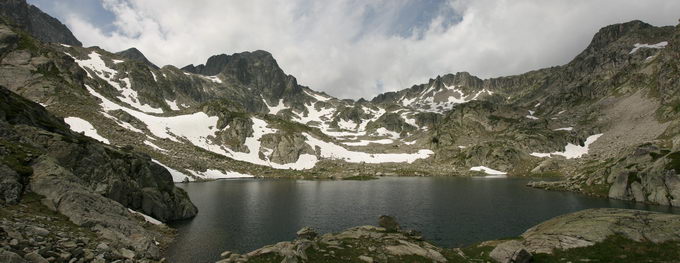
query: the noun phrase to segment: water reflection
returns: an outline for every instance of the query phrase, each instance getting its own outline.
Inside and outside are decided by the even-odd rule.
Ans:
[[[219,258],[219,253],[225,250],[245,252],[269,244],[294,238],[297,230],[304,226],[312,226],[322,232],[338,231],[349,227],[375,223],[378,216],[384,214],[395,215],[403,226],[422,231],[427,239],[439,245],[450,247],[465,245],[480,241],[518,235],[531,226],[555,216],[588,208],[603,207],[631,208],[678,213],[677,209],[589,197],[567,192],[553,192],[525,187],[528,180],[520,178],[495,179],[434,177],[430,178],[408,177],[404,178],[385,178],[369,181],[308,181],[257,179],[232,180],[203,183],[181,184],[199,208],[199,214],[195,219],[176,223],[179,235],[166,254],[171,262],[211,262]]]

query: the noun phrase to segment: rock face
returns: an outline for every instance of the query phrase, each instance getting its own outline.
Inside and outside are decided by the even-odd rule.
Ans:
[[[554,218],[531,228],[521,235],[522,239],[504,242],[499,245],[489,254],[499,262],[516,262],[509,259],[516,255],[525,252],[551,254],[554,249],[566,249],[591,246],[597,243],[603,242],[606,238],[615,235],[622,235],[624,238],[639,242],[646,241],[657,243],[680,240],[680,216],[678,215],[635,210],[613,209],[590,209]]]
[[[161,250],[155,240],[165,240],[164,234],[146,229],[127,209],[134,209],[162,221],[191,218],[198,212],[183,190],[175,187],[168,170],[152,162],[149,156],[110,147],[82,135],[72,133],[64,122],[50,114],[41,106],[25,99],[0,86],[0,167],[4,172],[0,176],[0,194],[5,204],[14,204],[27,194],[36,194],[46,197],[41,201],[45,206],[66,216],[72,223],[91,230],[118,247],[131,249],[138,258],[158,258]],[[32,229],[31,235],[44,235],[42,229]]]
[[[53,42],[76,46],[82,46],[82,43],[76,39],[72,33],[66,26],[56,19],[46,14],[33,5],[27,4],[25,0],[5,0],[0,3],[0,16],[4,17],[38,39],[45,42]]]
[[[69,218],[75,225],[91,228],[110,241],[121,244],[127,244],[144,257],[156,258],[160,256],[160,249],[153,241],[162,237],[157,233],[148,231],[139,225],[137,220],[132,216],[124,206],[112,200],[93,192],[82,186],[81,180],[64,168],[58,165],[56,160],[46,156],[38,159],[33,166],[34,173],[30,185],[32,191],[45,197],[43,203]]]

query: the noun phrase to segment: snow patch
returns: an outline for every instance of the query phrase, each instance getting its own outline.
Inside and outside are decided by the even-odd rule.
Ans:
[[[205,79],[214,82],[212,83],[216,83],[220,84],[223,83],[221,79],[217,76],[202,76],[201,74],[201,77]]]
[[[564,128],[559,128],[553,130],[555,131],[572,131],[573,129],[573,127],[566,127]]]
[[[490,175],[505,175],[508,173],[489,168],[484,166],[478,166],[470,168],[470,171],[474,171],[483,172]]]
[[[176,111],[181,109],[179,108],[177,103],[175,99],[174,101],[165,100],[166,104],[170,107],[171,110]]]
[[[320,156],[326,158],[344,160],[344,161],[354,163],[378,163],[401,162],[411,163],[419,159],[428,158],[433,152],[427,149],[422,149],[415,153],[375,154],[353,151],[348,150],[341,146],[331,143],[319,140],[307,133],[302,133],[302,135],[306,137],[307,141],[306,141],[313,149],[320,148]]]
[[[144,144],[149,146],[156,150],[164,153],[168,152],[168,151],[158,146],[147,140],[146,141],[145,139]]]
[[[342,144],[350,146],[366,146],[372,143],[379,144],[390,144],[394,142],[392,139],[383,139],[379,140],[362,140],[358,142],[343,142]]]
[[[109,68],[101,57],[97,52],[93,51],[89,55],[89,59],[84,60],[80,60],[74,57],[74,59],[80,67],[84,69],[87,73],[88,77],[93,78],[89,71],[94,72],[98,77],[106,81],[110,85],[120,92],[120,96],[117,97],[119,100],[144,112],[157,113],[163,113],[163,109],[152,107],[146,104],[141,104],[138,99],[138,92],[131,88],[131,83],[129,78],[123,78],[119,79],[126,84],[123,86],[113,78],[119,74],[116,70]]]
[[[263,101],[268,108],[269,110],[269,114],[276,115],[279,111],[283,110],[288,109],[284,104],[283,99],[280,99],[277,105],[273,107],[268,104],[266,100],[266,99],[263,98]]]
[[[304,93],[313,98],[317,100],[317,101],[321,101],[324,102],[330,100],[330,98],[326,97],[316,93],[312,92],[313,93],[308,92],[305,90],[303,90]]]
[[[588,154],[589,149],[589,145],[595,142],[599,137],[604,134],[596,134],[588,137],[584,143],[584,146],[576,145],[569,143],[565,146],[565,150],[561,152],[543,153],[537,153],[535,152],[530,154],[530,155],[541,158],[549,158],[553,155],[563,156],[567,159],[571,159],[583,157],[581,156]]]
[[[642,48],[647,48],[660,49],[665,47],[669,44],[668,43],[667,41],[663,41],[655,44],[642,44],[638,43],[634,44],[634,48],[629,52],[629,54],[633,54],[634,53],[638,50]]]
[[[128,207],[128,211],[133,214],[140,215],[144,218],[145,221],[155,225],[162,225],[164,224],[160,221],[152,217],[147,215],[140,212],[138,212],[129,208]]]
[[[85,120],[77,117],[68,117],[63,119],[70,127],[72,131],[78,132],[82,132],[84,135],[97,140],[106,144],[110,144],[109,140],[105,138],[98,134],[96,129],[94,128],[92,124]]]
[[[212,169],[208,169],[204,172],[199,172],[191,170],[188,170],[190,173],[197,177],[204,179],[210,180],[225,179],[246,178],[250,178],[254,177],[254,176],[247,174],[231,171],[227,171],[226,173],[220,170]]]
[[[153,162],[163,167],[169,171],[173,179],[173,182],[175,182],[196,181],[193,178],[177,170],[171,168],[165,165],[154,159],[152,159]]]
[[[386,136],[396,140],[400,138],[400,134],[396,132],[392,131],[389,130],[383,127],[376,129],[375,134],[378,136]]]

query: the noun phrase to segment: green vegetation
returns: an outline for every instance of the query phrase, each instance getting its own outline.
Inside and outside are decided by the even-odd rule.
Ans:
[[[32,53],[36,53],[40,50],[39,46],[39,42],[34,39],[28,34],[20,30],[15,30],[15,31],[19,36],[18,49],[31,51]]]
[[[0,216],[5,216],[17,218],[27,217],[32,221],[41,224],[53,226],[66,232],[78,233],[78,235],[87,237],[93,240],[99,240],[98,235],[87,228],[80,227],[72,222],[65,216],[57,212],[51,210],[39,201],[45,197],[34,193],[24,193],[19,204],[4,207],[0,207]],[[58,238],[55,232],[51,232],[50,234],[52,238]]]
[[[0,146],[7,154],[0,157],[0,163],[7,165],[11,169],[15,171],[20,175],[24,177],[30,176],[33,172],[33,171],[29,164],[31,157],[37,155],[37,151],[31,148],[24,145],[17,144],[0,138]]]
[[[610,185],[605,183],[601,184],[591,184],[593,185],[582,184],[581,187],[584,193],[595,196],[603,197],[607,197],[609,193],[609,191]]]
[[[666,164],[665,168],[669,170],[672,169],[676,171],[676,172],[680,172],[680,152],[674,152],[672,153],[671,153],[666,156],[669,160],[670,161]]]
[[[594,262],[617,262],[621,263],[656,262],[677,262],[680,257],[680,242],[668,242],[656,244],[648,241],[640,242],[631,240],[619,235],[615,235],[607,238],[602,242],[589,247],[576,248],[564,250],[555,250],[552,255],[544,254],[538,254],[534,255],[534,262],[583,262],[587,261]]]
[[[628,173],[628,183],[636,182],[641,183],[641,178],[639,177],[637,172],[633,171]]]

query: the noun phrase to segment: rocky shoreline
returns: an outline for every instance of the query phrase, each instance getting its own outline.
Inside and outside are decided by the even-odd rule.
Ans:
[[[393,217],[381,216],[378,221],[378,226],[362,226],[350,228],[338,233],[317,234],[313,229],[306,227],[297,232],[296,240],[269,245],[244,254],[226,251],[221,254],[222,258],[218,263],[247,262],[424,262],[557,262],[573,260],[585,262],[589,261],[610,262],[637,262],[641,258],[649,262],[676,262],[680,256],[680,215],[634,210],[605,208],[607,209],[589,209],[557,217],[534,226],[518,237],[500,240],[487,241],[463,248],[442,248],[429,243],[416,231],[402,229]],[[639,248],[636,250],[627,250],[630,246]]]

